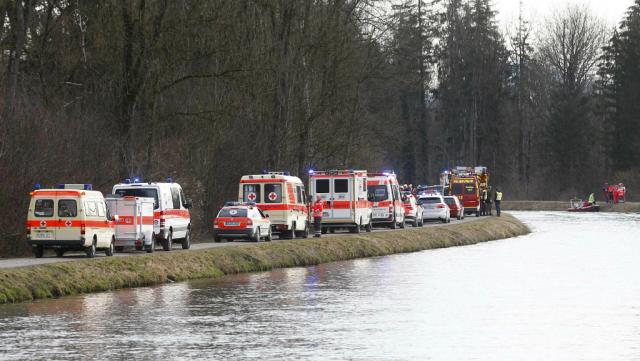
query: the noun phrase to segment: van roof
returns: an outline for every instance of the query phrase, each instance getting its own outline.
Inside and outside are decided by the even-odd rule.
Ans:
[[[94,191],[71,189],[42,189],[31,192],[31,197],[59,197],[63,196],[70,197],[81,197],[83,196],[91,198],[97,197],[99,198],[103,198],[102,192],[98,191]]]
[[[299,177],[281,174],[269,173],[271,174],[247,175],[241,177],[240,183],[269,182],[284,182],[299,183],[303,183]]]
[[[113,186],[116,187],[135,187],[154,186],[169,186],[174,185],[181,186],[177,183],[159,182],[141,182],[137,183],[119,183]]]

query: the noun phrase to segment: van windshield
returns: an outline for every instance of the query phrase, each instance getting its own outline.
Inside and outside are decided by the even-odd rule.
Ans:
[[[157,189],[152,188],[129,188],[125,189],[116,189],[115,194],[122,196],[145,197],[154,199],[154,209],[158,209],[159,206]]]
[[[388,191],[386,185],[374,185],[372,186],[368,186],[368,200],[372,202],[378,202],[387,200],[389,197]]]

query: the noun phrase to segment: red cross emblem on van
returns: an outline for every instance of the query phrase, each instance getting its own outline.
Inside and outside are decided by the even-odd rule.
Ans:
[[[269,193],[268,197],[271,201],[275,201],[277,198],[277,194],[274,192],[270,192],[272,193]]]
[[[252,192],[253,193],[249,193],[247,197],[250,201],[254,201],[256,198],[256,194]]]
[[[71,220],[67,220],[65,223],[66,228],[67,227],[71,227],[72,226],[72,222]]]
[[[45,228],[46,228],[47,224],[45,220],[42,220],[40,223],[40,227]]]

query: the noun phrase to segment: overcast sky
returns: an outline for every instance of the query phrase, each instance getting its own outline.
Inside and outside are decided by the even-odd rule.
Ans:
[[[559,0],[522,0],[525,14],[529,14],[528,18],[533,18],[535,23],[537,19],[543,18],[555,9],[561,8],[565,7],[567,3],[578,4],[584,4],[590,7],[594,13],[600,16],[606,21],[613,26],[618,24],[619,20],[623,17],[627,9],[633,4],[634,0],[575,0],[571,1]],[[499,12],[498,19],[502,24],[502,29],[509,22],[517,18],[520,0],[493,0],[494,8]]]

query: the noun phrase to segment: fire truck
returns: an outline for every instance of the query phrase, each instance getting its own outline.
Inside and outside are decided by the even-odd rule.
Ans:
[[[324,208],[322,220],[322,233],[339,228],[347,228],[352,233],[360,233],[361,229],[365,229],[369,233],[372,229],[372,204],[367,198],[367,170],[339,170],[319,171],[309,170],[309,184],[310,194],[314,200],[319,196],[324,200]]]
[[[296,237],[307,238],[309,234],[309,225],[304,184],[298,177],[292,176],[287,172],[265,172],[258,175],[246,175],[241,178],[239,186],[238,201],[244,203],[253,203],[270,218],[272,233],[279,234],[279,238],[287,238],[292,239]]]
[[[482,166],[470,167],[457,166],[456,168],[443,172],[444,176],[441,176],[441,181],[444,179],[448,185],[449,194],[458,197],[463,205],[466,214],[473,214],[480,215],[480,197],[482,190],[488,189],[489,183],[489,173],[486,167]]]

